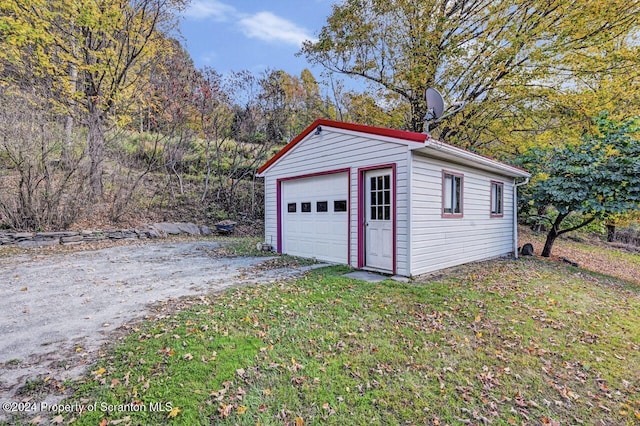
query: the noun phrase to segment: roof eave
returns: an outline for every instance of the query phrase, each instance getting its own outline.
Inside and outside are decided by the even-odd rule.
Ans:
[[[456,161],[459,163],[486,170],[500,173],[507,176],[517,178],[526,178],[532,176],[529,172],[523,169],[503,163],[499,161],[438,141],[434,139],[429,139],[424,146],[413,148],[414,151],[422,153],[426,155],[451,161]]]

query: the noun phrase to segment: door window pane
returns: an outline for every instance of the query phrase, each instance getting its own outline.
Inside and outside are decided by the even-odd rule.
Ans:
[[[391,175],[382,175],[380,176],[370,178],[370,206],[371,220],[391,220]]]

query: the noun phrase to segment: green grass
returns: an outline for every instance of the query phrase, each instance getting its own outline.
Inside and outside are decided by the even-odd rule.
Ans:
[[[95,425],[103,419],[132,424],[242,424],[460,424],[464,422],[502,424],[576,424],[640,424],[640,289],[605,277],[534,259],[515,261],[494,261],[465,268],[434,281],[405,284],[390,281],[366,283],[341,277],[346,267],[324,268],[294,281],[235,289],[206,299],[204,303],[143,325],[110,352],[77,387],[72,400],[87,405],[97,403],[98,410],[79,415],[73,425]],[[134,403],[148,408],[142,412],[101,411],[100,406],[116,407]],[[164,411],[150,412],[150,404],[163,404]]]
[[[257,244],[263,242],[262,238],[254,237],[233,237],[224,239],[222,246],[211,251],[211,254],[215,256],[226,257],[251,256],[252,257],[274,257],[266,266],[273,268],[281,268],[289,266],[306,266],[319,263],[314,259],[303,258],[261,250],[257,248]]]

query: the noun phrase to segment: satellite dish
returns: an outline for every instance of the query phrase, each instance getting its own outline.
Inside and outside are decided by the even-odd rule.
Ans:
[[[436,89],[432,88],[426,88],[426,99],[428,110],[427,116],[431,115],[429,118],[425,117],[425,119],[430,120],[437,119],[441,118],[444,111],[444,101],[442,96]]]
[[[448,107],[445,114],[445,106],[443,97],[435,88],[426,88],[426,94],[427,112],[424,118],[425,122],[425,133],[429,134],[429,123],[435,123],[460,111],[466,104],[466,102],[457,102]]]

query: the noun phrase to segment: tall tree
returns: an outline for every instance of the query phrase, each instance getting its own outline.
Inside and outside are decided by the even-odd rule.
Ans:
[[[320,90],[316,80],[310,70],[306,69],[301,72],[300,77],[293,76],[282,70],[269,71],[260,79],[261,93],[259,97],[262,109],[266,116],[267,121],[266,138],[277,143],[285,142],[294,137],[316,118],[325,116],[327,112],[320,95]]]
[[[436,87],[451,99],[468,103],[461,111],[439,124],[438,136],[465,145],[475,145],[491,140],[496,120],[505,118],[517,121],[539,101],[538,87],[550,84],[572,84],[570,80],[593,71],[592,62],[579,60],[581,52],[606,49],[615,53],[615,44],[637,32],[640,1],[616,1],[603,3],[593,0],[522,0],[510,1],[478,0],[460,1],[438,0],[346,0],[336,5],[315,42],[307,41],[301,50],[309,60],[334,72],[363,79],[395,96],[407,105],[410,112],[404,127],[414,131],[422,131],[424,117],[427,110],[424,94],[427,87]]]
[[[90,159],[89,174],[91,192],[95,199],[103,195],[102,181],[106,124],[111,119],[115,119],[126,110],[152,58],[158,57],[152,53],[156,49],[169,48],[164,35],[176,22],[176,11],[185,4],[183,0],[82,0],[71,2],[60,0],[20,2],[12,0],[2,6],[3,18],[0,22],[0,26],[7,31],[3,41],[9,48],[4,54],[0,54],[5,63],[9,63],[18,69],[18,73],[32,73],[37,76],[47,76],[61,100],[71,100],[82,109],[82,123],[87,127],[87,150]]]

